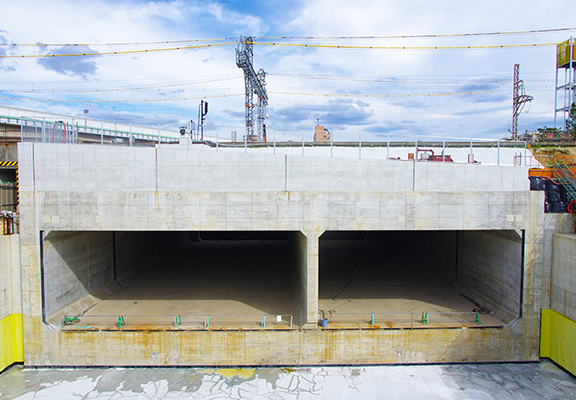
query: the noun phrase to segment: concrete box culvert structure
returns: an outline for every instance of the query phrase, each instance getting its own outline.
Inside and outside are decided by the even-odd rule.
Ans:
[[[552,234],[571,231],[568,215],[544,214],[542,192],[530,192],[526,168],[477,165],[231,153],[190,149],[179,145],[144,148],[21,143],[19,147],[21,206],[21,256],[23,283],[24,358],[27,365],[277,365],[538,360],[540,309],[549,307],[549,283]],[[187,302],[188,313],[195,315],[204,307],[226,309],[233,302],[249,312],[238,312],[244,315],[270,314],[266,323],[242,320],[230,327],[227,320],[171,327],[143,320],[117,327],[113,323],[84,325],[83,317],[103,306],[103,315],[115,315],[119,309],[160,309],[156,315],[169,315],[174,309],[172,300]],[[462,309],[492,310],[481,319],[493,318],[485,326],[454,319],[446,326],[435,326],[434,313],[458,312]],[[399,311],[407,305],[415,315],[407,326],[377,315],[386,307]],[[352,321],[337,321],[345,304],[361,307],[362,316]],[[81,317],[76,329],[61,328],[57,321],[62,314]],[[335,310],[326,329],[318,327],[319,314]],[[418,321],[419,310],[430,310],[430,325]],[[292,315],[296,324],[289,328],[282,315]],[[384,303],[390,300],[409,300],[406,304]],[[365,311],[376,314],[374,325]],[[193,240],[198,234],[211,240]],[[394,254],[388,262],[383,253]]]

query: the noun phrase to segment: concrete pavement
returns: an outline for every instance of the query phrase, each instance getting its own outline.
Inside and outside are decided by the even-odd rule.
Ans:
[[[453,399],[463,400],[506,399],[550,399],[559,400],[576,398],[576,380],[546,360],[540,363],[520,364],[478,364],[324,367],[260,368],[120,368],[35,369],[17,366],[0,375],[0,399],[38,400],[43,399],[96,399],[103,400],[126,399],[358,399],[428,400]]]

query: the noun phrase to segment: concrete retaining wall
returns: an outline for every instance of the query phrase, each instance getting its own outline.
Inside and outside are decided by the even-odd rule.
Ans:
[[[110,232],[53,232],[48,233],[44,238],[44,284],[45,298],[45,312],[48,317],[64,307],[76,301],[113,280],[112,237]]]
[[[541,356],[550,358],[572,373],[576,375],[576,234],[553,234],[551,279],[550,286],[550,309],[542,309],[542,331]]]
[[[551,279],[551,308],[561,314],[576,322],[576,234],[555,234],[553,238],[553,249]]]
[[[457,279],[456,285],[468,296],[473,300],[490,308],[502,321],[509,322],[520,315],[522,283],[522,238],[514,231],[495,232],[485,231],[476,231],[472,232],[461,232],[459,235]]]
[[[16,234],[12,235],[0,235],[0,349],[0,372],[15,362],[23,362],[22,303],[22,298],[20,270],[20,246],[19,235]]]

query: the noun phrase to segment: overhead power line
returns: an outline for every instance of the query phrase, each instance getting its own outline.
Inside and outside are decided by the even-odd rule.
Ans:
[[[155,99],[132,99],[110,100],[65,99],[28,98],[20,97],[8,97],[0,96],[0,99],[19,100],[25,100],[47,102],[78,103],[134,103],[159,102],[180,101],[206,99],[244,96],[244,92],[240,94],[216,95],[192,97],[169,98]],[[370,98],[386,98],[409,97],[427,97],[450,96],[475,95],[493,93],[493,91],[478,91],[476,92],[446,93],[402,94],[335,94],[284,92],[268,92],[271,94],[280,95],[303,96],[330,97],[347,97]]]
[[[384,79],[365,79],[355,78],[337,77],[317,76],[282,74],[276,74],[270,73],[269,76],[285,77],[301,79],[328,80],[337,80],[359,82],[382,83],[400,83],[445,84],[485,84],[492,83],[494,84],[512,82],[512,79],[498,80],[465,80],[443,81],[433,80],[435,81],[419,80],[406,80]]]
[[[450,96],[475,95],[482,94],[489,94],[494,92],[492,91],[479,91],[477,92],[447,93],[418,94],[321,94],[305,93],[283,92],[270,92],[268,93],[273,94],[303,96],[334,97],[348,97],[371,98],[385,98],[408,97],[427,97]]]
[[[326,36],[322,37],[312,36],[253,36],[258,39],[309,40],[362,39],[399,39],[422,38],[440,38],[463,37],[486,36],[493,36],[514,35],[544,33],[552,33],[576,30],[576,27],[569,27],[565,28],[558,28],[531,30],[492,32],[461,33],[449,34],[424,34],[402,35],[377,35],[355,36]],[[154,41],[120,42],[96,43],[0,43],[0,46],[45,47],[73,47],[88,46],[92,47],[99,46],[123,46],[154,45],[218,41],[228,41],[232,40],[236,41],[239,38],[233,37],[226,37],[224,38],[192,39],[176,40]]]
[[[131,50],[121,51],[99,52],[92,52],[68,54],[44,54],[22,55],[0,55],[0,58],[44,58],[67,57],[92,56],[115,55],[145,53],[149,53],[173,51],[187,50],[231,45],[237,45],[235,41],[230,43],[222,43],[202,45],[177,47],[154,49]]]
[[[557,46],[559,43],[544,43],[522,44],[496,45],[485,45],[463,46],[367,46],[345,45],[324,45],[306,44],[284,43],[278,43],[274,42],[270,43],[264,42],[251,42],[255,45],[273,46],[294,47],[317,48],[344,49],[381,50],[460,50],[483,49],[523,48],[532,47]]]
[[[328,40],[351,39],[399,39],[422,38],[441,38],[464,37],[487,36],[517,35],[522,34],[551,33],[576,30],[573,26],[572,28],[557,28],[549,29],[531,30],[515,31],[493,32],[469,33],[445,34],[427,34],[405,35],[394,35],[372,36],[327,36],[323,37],[309,36],[295,37],[297,36],[255,36],[259,39],[271,39],[294,40]]]
[[[135,46],[140,45],[154,45],[167,44],[190,43],[197,42],[218,41],[237,40],[237,38],[213,38],[211,39],[193,39],[183,40],[161,41],[128,42],[95,43],[78,43],[74,44],[68,43],[53,44],[43,43],[0,43],[0,46],[45,47],[76,47],[87,46],[91,47],[102,46],[124,46],[131,45]]]
[[[151,99],[132,99],[110,100],[99,100],[77,99],[57,99],[35,98],[13,97],[8,97],[0,96],[0,99],[21,100],[47,102],[76,103],[134,103],[157,102],[179,101],[221,98],[241,96],[245,95],[241,93],[242,94],[215,95],[209,96],[189,97],[173,98]]]
[[[151,89],[156,89],[176,87],[210,83],[236,79],[240,79],[241,75],[236,77],[224,78],[193,82],[187,82],[170,84],[134,87],[117,88],[97,89],[72,90],[64,89],[18,89],[0,90],[0,92],[9,93],[94,93],[109,92],[132,91],[137,91]]]

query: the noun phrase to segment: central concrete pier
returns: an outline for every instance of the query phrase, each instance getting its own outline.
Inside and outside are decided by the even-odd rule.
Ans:
[[[19,144],[21,234],[25,363],[31,365],[274,365],[537,360],[539,352],[540,308],[548,308],[552,234],[571,231],[569,216],[544,213],[543,192],[530,192],[527,168],[484,165],[221,152],[199,146],[164,145],[152,148],[23,143]]]

